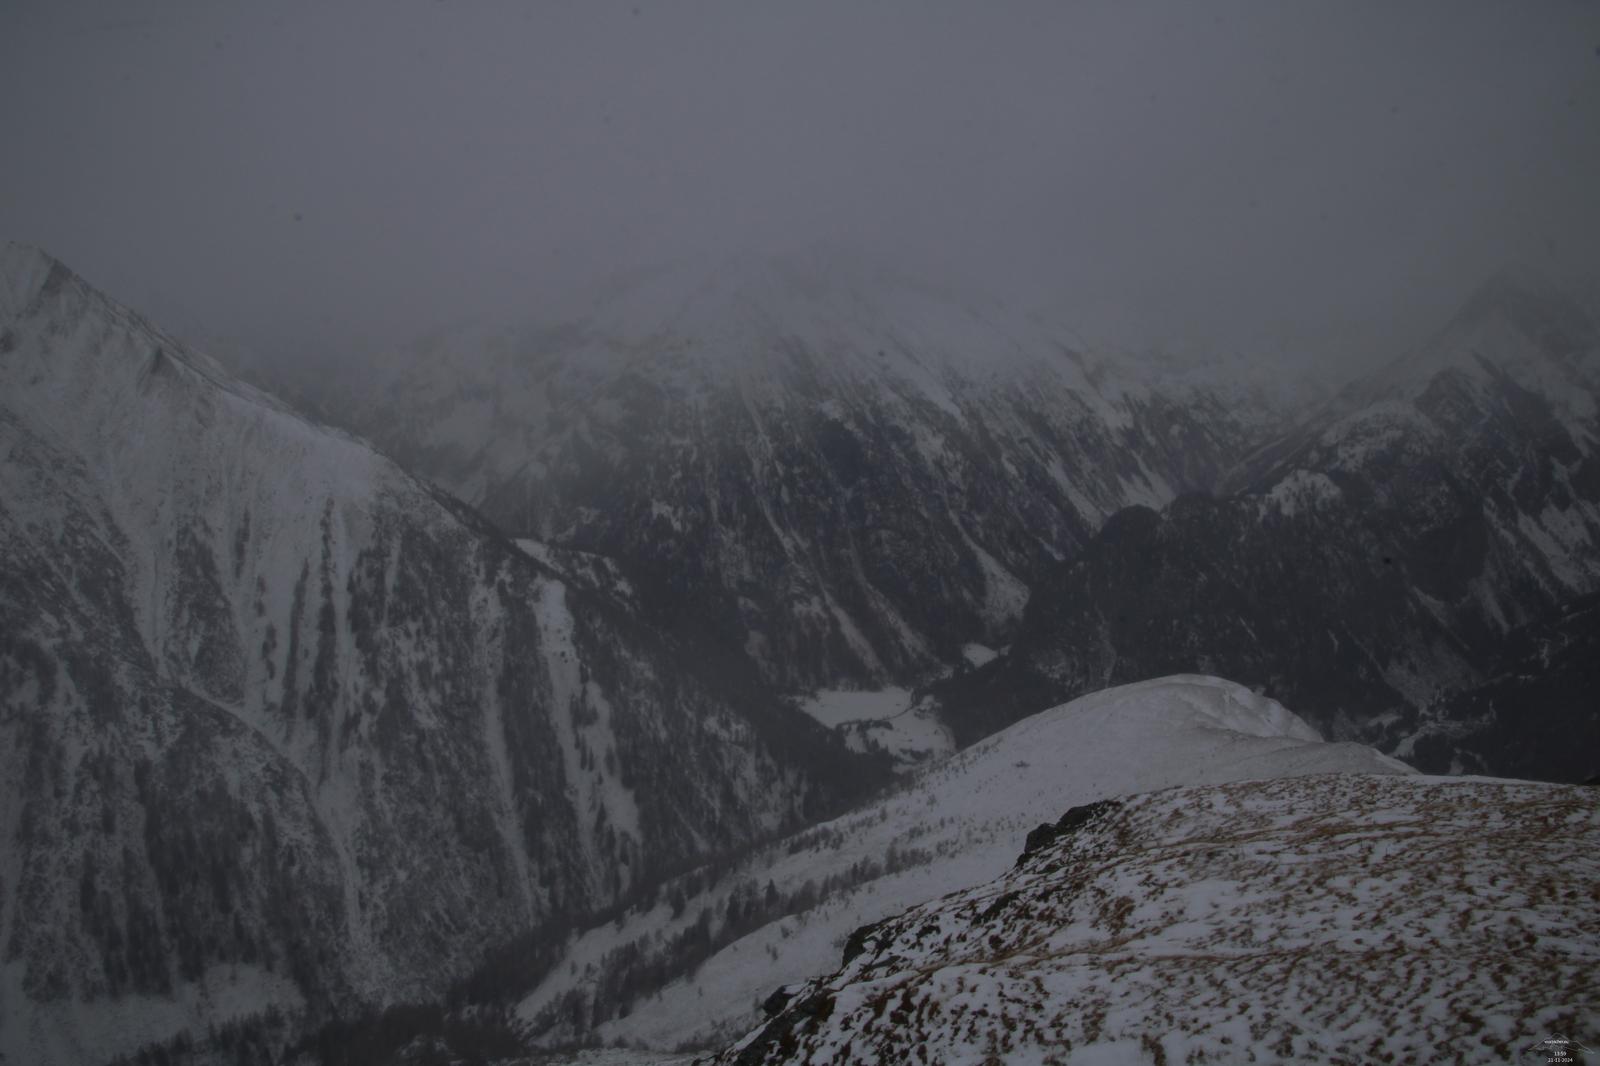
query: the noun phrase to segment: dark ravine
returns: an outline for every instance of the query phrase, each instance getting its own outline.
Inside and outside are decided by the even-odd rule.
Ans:
[[[1444,696],[1432,711],[1437,731],[1418,740],[1409,755],[1411,762],[1428,772],[1448,772],[1457,764],[1492,767],[1509,776],[1591,783],[1600,775],[1600,623],[1600,595],[1591,595],[1565,605],[1550,618],[1511,633],[1479,684]]]

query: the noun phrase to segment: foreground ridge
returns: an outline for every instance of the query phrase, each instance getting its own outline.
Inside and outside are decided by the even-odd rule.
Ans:
[[[763,848],[729,870],[705,870],[665,885],[657,905],[586,931],[569,944],[547,979],[519,1006],[519,1014],[545,1048],[586,1039],[648,1048],[721,1047],[758,1024],[761,1003],[776,988],[832,971],[853,929],[894,916],[913,904],[984,884],[1011,868],[1031,828],[1071,807],[1178,786],[1337,773],[1414,773],[1408,767],[1360,745],[1322,742],[1307,724],[1278,702],[1220,678],[1180,675],[1105,690],[1031,717],[933,767],[882,800]]]
[[[1167,790],[1070,812],[1054,839],[1040,832],[1014,871],[984,886],[936,900],[857,933],[841,969],[798,990],[763,1027],[709,1061],[718,1063],[927,1062],[1410,1062],[1442,1054],[1456,1061],[1502,1062],[1552,1033],[1586,1035],[1600,1028],[1600,906],[1600,804],[1593,789],[1488,779],[1331,775]]]

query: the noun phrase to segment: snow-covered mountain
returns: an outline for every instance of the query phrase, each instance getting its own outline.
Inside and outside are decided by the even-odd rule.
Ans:
[[[560,325],[520,331],[456,331],[405,355],[387,388],[357,404],[352,423],[406,465],[479,507],[506,531],[618,560],[646,608],[665,625],[701,628],[771,681],[795,689],[921,680],[959,661],[965,643],[1002,644],[1038,575],[1083,544],[1107,515],[1131,503],[1160,506],[1182,491],[1212,486],[1230,464],[1283,426],[1267,389],[1210,388],[1194,375],[1159,385],[1160,368],[1091,356],[1060,330],[991,302],[939,290],[849,257],[816,253],[642,274],[625,281]]]
[[[667,883],[655,901],[575,937],[518,1011],[543,1041],[558,1043],[582,1037],[664,1050],[728,1040],[754,1023],[760,1002],[778,987],[831,970],[851,929],[898,913],[908,905],[983,883],[1009,868],[1032,828],[1070,806],[1170,786],[1328,773],[1412,773],[1408,767],[1359,745],[1324,743],[1302,720],[1272,700],[1215,677],[1181,676],[1116,688],[1036,715],[920,774],[899,791],[867,807],[766,847],[733,865],[722,864]]]
[[[445,338],[418,353],[354,419],[416,469],[491,512],[489,517],[229,375],[38,252],[8,245],[0,255],[0,1056],[45,1064],[107,1057],[191,1028],[276,1010],[294,1027],[402,999],[434,1000],[481,962],[462,999],[506,1003],[545,1043],[598,1038],[665,1048],[730,1039],[751,1025],[767,992],[829,969],[854,928],[1003,873],[1031,827],[1071,806],[1156,788],[1330,772],[1405,773],[1409,768],[1345,739],[1370,739],[1422,764],[1582,776],[1598,723],[1592,698],[1595,593],[1600,593],[1600,331],[1563,302],[1510,282],[1489,287],[1436,340],[1286,433],[1281,395],[1089,356],[1029,318],[865,268],[806,258],[633,279],[559,329]],[[882,748],[910,774],[898,791],[843,818],[778,838],[886,781],[889,761],[850,748]],[[1252,686],[1184,675],[1064,701],[1113,684],[1201,670]],[[962,671],[926,697],[908,686],[955,665]]]
[[[181,346],[44,254],[10,244],[0,254],[0,1053],[11,1063],[101,1059],[189,1027],[272,1008],[314,1020],[351,1006],[438,995],[492,947],[523,933],[557,930],[673,870],[782,830],[875,779],[803,714],[695,667],[707,657],[643,628],[597,570],[568,555],[538,561],[457,502],[407,475],[359,441],[310,423]]]
[[[1514,630],[1548,620],[1600,585],[1600,329],[1579,310],[1544,291],[1501,280],[1485,287],[1434,340],[1371,379],[1359,382],[1320,416],[1245,462],[1234,476],[1235,496],[1184,496],[1161,512],[1136,507],[1113,517],[1083,551],[1038,585],[1010,653],[941,692],[943,711],[958,740],[968,741],[1036,709],[1103,686],[1183,670],[1217,672],[1272,692],[1331,735],[1380,743],[1405,755],[1424,749],[1437,770],[1460,767],[1582,779],[1600,766],[1571,775],[1570,729],[1530,717],[1519,763],[1500,763],[1493,746],[1470,741],[1474,725],[1459,720],[1450,696],[1484,681]],[[1579,732],[1595,729],[1595,708],[1576,708]],[[1515,730],[1519,707],[1502,706],[1502,727]]]
[[[1600,877],[1600,809],[1592,789],[1487,779],[1451,779],[1355,774],[1179,788],[1070,810],[1056,824],[1041,826],[1016,869],[983,885],[930,902],[853,934],[841,968],[794,991],[771,1019],[711,1061],[746,1066],[768,1063],[945,1064],[999,1062],[1157,1064],[1236,1062],[1509,1062],[1552,1037],[1588,1038],[1600,1024],[1600,915],[1591,894]]]

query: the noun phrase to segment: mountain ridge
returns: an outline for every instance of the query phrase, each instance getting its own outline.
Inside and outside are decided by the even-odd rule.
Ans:
[[[749,843],[871,788],[878,771],[761,690],[700,670],[690,642],[660,637],[616,605],[566,583],[455,500],[406,474],[351,436],[327,431],[219,371],[40,252],[7,248],[0,367],[0,700],[0,779],[9,832],[0,843],[0,1046],[21,1062],[108,1058],[188,1026],[228,1020],[206,1004],[248,1004],[312,1022],[364,1006],[440,994],[493,947],[529,930],[550,929],[616,902],[664,872]]]
[[[1292,703],[1325,732],[1405,753],[1430,736],[1431,767],[1498,771],[1492,749],[1466,739],[1448,696],[1482,682],[1481,672],[1519,626],[1533,625],[1600,587],[1600,416],[1595,405],[1600,330],[1587,320],[1578,334],[1563,315],[1560,330],[1506,333],[1509,317],[1485,302],[1505,287],[1492,285],[1413,359],[1348,388],[1339,403],[1249,459],[1232,492],[1181,496],[1160,512],[1136,508],[1111,517],[1083,550],[1036,585],[1009,654],[970,674],[932,686],[950,727],[967,742],[1013,717],[1088,690],[1179,670],[1211,670],[1259,686]],[[1551,735],[1549,765],[1567,765],[1571,757]],[[1519,772],[1534,772],[1529,756],[1521,756]]]
[[[388,388],[346,416],[410,466],[470,500],[511,533],[615,559],[660,625],[695,627],[748,661],[768,681],[786,689],[919,682],[960,662],[965,643],[1003,644],[1037,575],[1087,539],[1105,515],[1130,502],[1163,503],[1180,491],[1206,486],[1279,416],[1256,391],[1219,391],[1193,379],[1158,388],[1155,374],[1081,351],[1063,331],[992,302],[963,298],[877,271],[833,271],[825,257],[631,281],[588,312],[540,330],[440,340],[402,359]]]

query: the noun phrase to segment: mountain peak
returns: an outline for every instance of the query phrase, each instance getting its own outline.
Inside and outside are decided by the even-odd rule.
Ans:
[[[209,356],[192,349],[154,325],[136,311],[116,301],[52,255],[30,244],[11,241],[0,247],[0,326],[11,344],[21,344],[41,366],[66,360],[80,367],[77,377],[52,370],[47,378],[73,381],[106,400],[121,391],[144,387],[153,375],[168,375],[176,369],[183,374],[196,375],[210,387],[249,397],[254,402],[281,410],[281,403],[240,383]],[[30,335],[58,335],[91,321],[99,332],[97,343],[35,344],[26,339]],[[82,402],[86,394],[71,393],[76,398],[68,402],[69,393],[58,389],[50,395],[50,403]]]
[[[1600,369],[1600,332],[1593,318],[1571,297],[1533,270],[1514,268],[1499,271],[1483,282],[1439,332],[1374,376],[1351,386],[1347,395],[1362,403],[1425,387],[1438,373],[1449,370],[1480,374],[1485,364],[1492,365],[1527,387],[1587,410],[1586,388],[1573,389],[1573,383],[1594,382]]]
[[[774,253],[747,252],[688,260],[634,271],[597,288],[585,317],[603,332],[631,344],[663,339],[694,344],[702,358],[724,356],[744,364],[783,337],[833,350],[835,357],[855,348],[872,355],[897,348],[895,335],[914,335],[925,330],[935,337],[958,333],[973,347],[991,356],[995,338],[982,336],[986,325],[998,322],[1015,333],[998,299],[958,294],[885,261],[854,250],[815,246]]]
[[[17,316],[47,287],[58,286],[76,275],[58,260],[36,246],[21,242],[7,241],[0,245],[0,320],[9,320]]]

